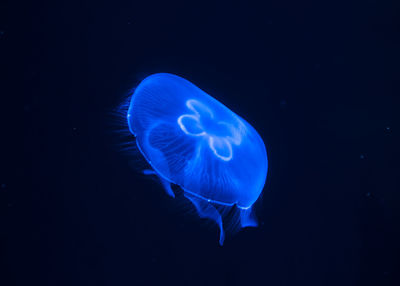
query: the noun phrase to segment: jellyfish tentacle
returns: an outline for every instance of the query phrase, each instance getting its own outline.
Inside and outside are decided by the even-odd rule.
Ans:
[[[254,214],[254,212],[251,207],[248,208],[239,208],[240,210],[240,223],[242,228],[247,227],[257,227],[258,225],[258,223]]]
[[[175,195],[171,187],[171,183],[164,179],[160,177],[159,177],[161,182],[163,186],[165,191],[170,197],[175,198]]]
[[[158,177],[163,186],[165,191],[170,197],[175,198],[175,195],[171,187],[171,183],[166,180],[160,176],[159,177],[158,173],[153,170],[149,169],[145,169],[147,170],[143,170],[143,174],[148,175],[154,175]]]
[[[220,214],[215,207],[205,200],[188,193],[189,192],[184,192],[184,196],[192,202],[192,203],[195,207],[200,217],[210,219],[216,222],[220,230],[220,235],[219,244],[222,246],[224,242],[225,237],[225,233],[223,227],[222,218]]]

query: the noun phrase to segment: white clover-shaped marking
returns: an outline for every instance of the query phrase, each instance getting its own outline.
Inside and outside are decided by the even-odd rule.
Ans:
[[[186,106],[193,112],[190,114],[185,114],[180,116],[177,121],[182,131],[189,136],[203,137],[206,139],[211,150],[215,156],[224,161],[230,161],[233,156],[232,144],[239,145],[241,142],[241,134],[233,125],[222,121],[216,121],[213,112],[205,104],[193,99],[191,99],[186,102]],[[218,132],[214,132],[216,128]],[[221,133],[219,135],[215,133]]]

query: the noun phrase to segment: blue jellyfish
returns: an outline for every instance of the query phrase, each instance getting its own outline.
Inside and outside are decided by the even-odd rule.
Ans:
[[[240,227],[257,226],[257,222],[252,212],[252,206],[259,197],[265,184],[268,165],[266,150],[262,139],[252,126],[221,103],[188,81],[176,75],[165,73],[158,73],[145,78],[136,88],[131,98],[127,116],[128,124],[130,131],[136,138],[137,147],[153,169],[153,173],[160,177],[168,195],[175,197],[170,184],[178,185],[183,191],[185,197],[193,203],[200,217],[212,219],[218,224],[220,231],[220,244],[222,245],[225,237],[223,224],[223,220],[217,206],[236,206],[240,213]]]

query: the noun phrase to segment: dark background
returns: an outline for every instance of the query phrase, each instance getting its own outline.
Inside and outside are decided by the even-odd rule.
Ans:
[[[249,1],[181,2],[125,1],[78,1],[9,1],[0,5],[1,113],[2,171],[0,175],[1,231],[1,285],[336,285],[399,285],[399,216],[395,211],[399,208],[400,172],[399,78],[400,55],[399,10],[394,1]],[[264,139],[269,157],[269,172],[263,196],[256,206],[260,228],[247,229],[228,239],[223,247],[218,246],[218,228],[182,210],[183,201],[167,198],[159,184],[143,176],[131,166],[130,157],[118,150],[119,133],[114,132],[113,112],[143,78],[157,72],[175,73],[191,81],[221,101],[252,124]]]

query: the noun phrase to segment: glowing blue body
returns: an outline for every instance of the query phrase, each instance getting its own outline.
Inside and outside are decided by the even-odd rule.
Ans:
[[[236,204],[241,211],[241,223],[243,227],[256,225],[256,221],[250,218],[251,207],[261,193],[265,182],[267,171],[267,155],[263,141],[253,127],[218,101],[185,79],[171,74],[162,73],[152,75],[144,79],[136,89],[131,99],[127,117],[130,130],[136,137],[136,142],[142,154],[151,165],[156,173],[167,182],[179,185],[184,191],[186,197],[190,199],[197,209],[200,215],[215,220],[221,228],[220,244],[222,244],[224,237],[221,217],[212,204],[217,204],[229,206]],[[168,195],[175,196],[170,187],[166,187]]]

